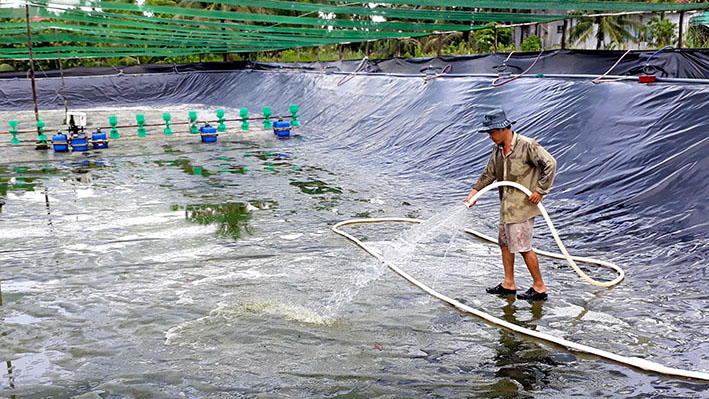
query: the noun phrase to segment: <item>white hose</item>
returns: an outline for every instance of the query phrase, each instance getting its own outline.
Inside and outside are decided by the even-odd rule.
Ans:
[[[566,259],[567,261],[577,273],[581,277],[592,285],[603,287],[609,287],[617,284],[624,279],[624,271],[617,265],[597,259],[580,257],[574,257],[569,254],[562,242],[551,220],[542,203],[540,201],[537,205],[551,232],[562,254],[554,253],[535,249],[535,252],[541,255],[558,259]],[[600,282],[593,279],[583,272],[577,265],[575,261],[603,266],[614,270],[619,274],[616,278],[610,281],[604,282]],[[483,194],[492,189],[502,186],[508,186],[513,187],[522,191],[528,196],[532,194],[530,190],[523,186],[517,183],[508,181],[501,181],[489,185],[482,189],[474,196],[470,199],[470,203],[474,202]],[[468,233],[491,242],[497,243],[496,239],[475,231],[468,229],[463,230]]]
[[[350,240],[386,265],[392,270],[422,290],[464,312],[469,313],[491,323],[525,335],[563,346],[570,350],[592,354],[604,358],[623,364],[666,375],[671,375],[709,381],[709,373],[672,368],[640,358],[622,356],[603,350],[570,341],[511,323],[470,307],[454,299],[441,294],[417,280],[396,266],[386,260],[382,255],[353,236],[341,230],[340,227],[357,224],[392,222],[423,223],[423,220],[406,218],[373,218],[350,220],[337,223],[332,227],[332,231]],[[603,284],[610,286],[618,283],[624,276],[622,269],[612,264],[589,258],[571,257],[566,251],[543,206],[539,203],[538,205],[558,244],[564,255],[552,254],[542,251],[535,251],[539,254],[567,260],[581,276],[593,284],[597,283],[578,269],[573,260],[597,264],[615,269],[619,273],[619,277],[612,281]],[[515,187],[523,191],[528,195],[532,194],[526,188],[516,183],[508,182],[499,182],[488,186],[477,193],[470,201],[474,201],[490,189],[504,185]],[[494,242],[495,240],[476,232],[466,229],[465,231]]]

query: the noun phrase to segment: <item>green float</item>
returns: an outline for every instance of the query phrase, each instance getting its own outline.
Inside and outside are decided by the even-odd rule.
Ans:
[[[270,117],[272,114],[271,107],[262,107],[263,116],[264,114],[265,119],[263,122],[265,130],[269,130],[273,128],[272,119],[271,121]]]
[[[38,139],[42,144],[46,144],[47,138],[47,137],[44,132],[45,122],[41,119],[43,118],[39,118],[39,120],[37,123],[38,135],[39,133]]]
[[[143,114],[136,114],[136,121],[139,126],[137,130],[138,134],[138,137],[146,137],[146,130],[143,125],[145,124],[145,118]]]
[[[225,117],[224,119],[225,112],[223,109],[219,109],[216,111],[216,115],[218,119],[219,124],[217,128],[218,132],[222,133],[226,132]]]
[[[111,127],[110,134],[110,138],[113,139],[118,139],[120,136],[117,127],[118,120],[117,122],[117,116],[113,115],[109,115],[109,123]]]
[[[162,116],[163,119],[165,123],[166,128],[165,126],[164,132],[165,136],[170,136],[174,133],[170,127],[171,114],[164,112]]]
[[[189,114],[190,131],[191,134],[198,134],[199,132],[199,128],[197,122],[197,113],[194,111],[189,111]]]
[[[11,145],[19,145],[20,143],[19,139],[17,137],[18,133],[16,128],[18,123],[16,120],[11,120],[9,121],[10,129],[10,134],[12,134]]]
[[[248,109],[244,108],[240,108],[240,114],[242,123],[241,128],[243,130],[249,130],[248,115]]]
[[[299,110],[299,108],[297,105],[293,104],[289,106],[289,110],[292,114],[292,117],[291,126],[295,127],[300,125],[300,123],[297,118],[300,116],[296,114]]]

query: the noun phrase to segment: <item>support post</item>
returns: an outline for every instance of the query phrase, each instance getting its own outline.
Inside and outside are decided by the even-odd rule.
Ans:
[[[683,32],[684,16],[684,12],[680,12],[679,23],[679,32],[678,43],[677,47],[682,49],[683,45]]]
[[[58,58],[57,59],[60,72],[61,80],[61,95],[64,101],[65,113],[65,124],[68,123],[68,102],[67,98],[65,94],[65,84],[63,70],[63,66],[61,56],[59,49],[60,43],[58,39],[58,32],[56,28],[54,30],[55,36],[57,39],[56,44],[57,42],[57,54]]]
[[[498,33],[496,25],[494,27],[493,25],[494,37],[494,52],[497,53],[498,49]]]
[[[561,49],[566,49],[566,45],[567,25],[567,21],[565,18],[563,21],[562,30],[561,45]]]
[[[27,34],[30,71],[31,84],[34,106],[34,110],[36,122],[39,122],[38,106],[37,101],[36,89],[35,82],[35,72],[33,60],[33,51],[31,33],[30,19],[29,10],[29,3],[25,3],[26,16]],[[38,135],[41,135],[40,131],[38,126]]]

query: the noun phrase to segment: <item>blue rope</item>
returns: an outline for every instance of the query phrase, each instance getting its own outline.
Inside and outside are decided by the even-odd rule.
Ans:
[[[671,48],[673,48],[673,46],[669,45],[658,50],[654,53],[647,59],[646,64],[648,64],[651,59],[657,54],[661,52],[666,49]]]

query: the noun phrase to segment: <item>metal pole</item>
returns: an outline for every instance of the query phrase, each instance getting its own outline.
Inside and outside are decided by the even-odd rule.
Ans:
[[[683,44],[683,32],[684,16],[684,12],[681,12],[679,18],[679,33],[678,44],[678,48],[682,48]]]
[[[35,81],[35,73],[33,59],[33,55],[31,33],[30,21],[29,10],[29,4],[27,3],[25,4],[26,12],[27,34],[29,55],[30,71],[31,84],[33,97],[35,117],[37,122],[39,121],[38,109],[36,92]],[[38,136],[40,133],[39,128],[37,128]]]
[[[57,38],[57,49],[58,61],[61,78],[61,96],[63,97],[65,109],[65,119],[64,117],[65,124],[68,123],[68,102],[65,93],[65,85],[64,78],[62,61],[60,51],[59,49],[60,43],[58,39],[58,34],[57,29],[54,29],[55,33],[55,37]]]

